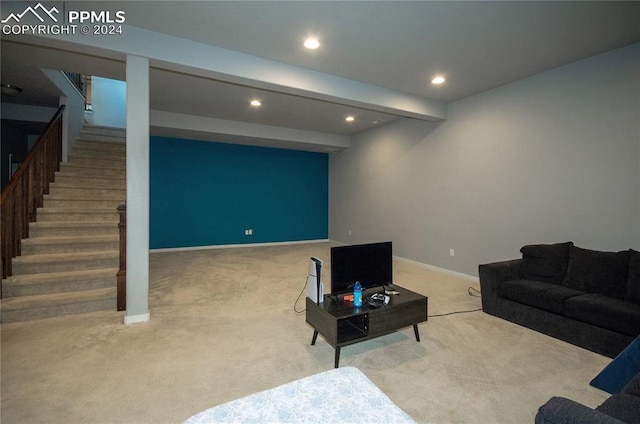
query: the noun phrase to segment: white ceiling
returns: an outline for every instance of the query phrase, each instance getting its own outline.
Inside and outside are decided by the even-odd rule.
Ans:
[[[462,1],[351,1],[213,2],[172,1],[166,2],[116,2],[121,10],[126,10],[128,22],[143,28],[262,57],[437,100],[449,102],[624,45],[640,40],[640,2],[596,2]],[[318,36],[322,44],[320,49],[310,52],[302,47],[302,42],[309,33]],[[436,73],[444,73],[450,81],[445,86],[435,87],[426,82]]]
[[[360,1],[257,1],[134,1],[104,2],[65,2],[66,9],[83,9],[122,10],[126,12],[126,24],[311,70],[447,103],[606,51],[640,41],[640,2],[584,2],[580,1],[550,2]],[[377,125],[372,121],[381,120],[387,123],[400,118],[386,113],[252,88],[154,67],[151,73],[151,108],[156,110],[349,136]],[[124,80],[124,65],[121,57],[102,57],[103,53],[38,47],[33,41],[2,37],[2,82],[23,86],[26,90],[14,101],[31,104],[57,103],[57,93],[36,71],[41,67],[69,70]],[[307,35],[316,35],[322,44],[318,50],[308,51],[301,46]],[[247,99],[254,96],[262,98],[265,106],[258,110],[248,108]],[[440,87],[427,83],[434,74],[444,74],[448,81]],[[347,113],[357,115],[356,123],[346,124],[343,118]]]

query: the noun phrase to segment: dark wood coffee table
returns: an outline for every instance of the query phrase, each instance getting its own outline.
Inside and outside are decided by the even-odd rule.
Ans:
[[[394,285],[388,286],[400,293],[396,295],[390,295],[391,299],[388,305],[376,309],[370,308],[365,305],[359,308],[354,307],[352,302],[344,300],[344,295],[333,296],[325,295],[323,304],[318,305],[307,297],[306,302],[306,320],[314,329],[311,345],[315,345],[318,334],[322,335],[329,344],[335,348],[335,368],[339,368],[340,348],[388,334],[409,326],[413,326],[417,342],[420,342],[418,324],[427,320],[428,301],[427,297],[401,287]],[[365,291],[364,296],[368,296],[377,292],[383,292],[382,287]]]

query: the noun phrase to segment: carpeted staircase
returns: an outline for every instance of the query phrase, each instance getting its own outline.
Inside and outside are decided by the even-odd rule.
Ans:
[[[21,321],[102,310],[116,310],[116,274],[119,263],[119,238],[117,206],[126,200],[126,166],[125,129],[85,126],[71,152],[67,163],[62,163],[48,194],[44,198],[44,206],[37,211],[37,222],[30,223],[30,237],[22,242],[22,255],[13,260],[13,276],[2,282],[2,323]]]

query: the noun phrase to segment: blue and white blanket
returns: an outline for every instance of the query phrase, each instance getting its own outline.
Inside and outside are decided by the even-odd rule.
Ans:
[[[412,418],[397,406],[372,382],[358,369],[351,367],[345,367],[324,372],[210,408],[187,419],[183,424],[236,423],[357,423],[367,422],[390,423],[415,423]]]

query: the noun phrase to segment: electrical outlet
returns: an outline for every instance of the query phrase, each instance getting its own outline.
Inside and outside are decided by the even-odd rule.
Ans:
[[[452,248],[449,249],[449,254],[451,257],[455,256],[455,250]]]
[[[348,231],[348,235],[351,236],[352,234],[352,232],[350,228]]]

